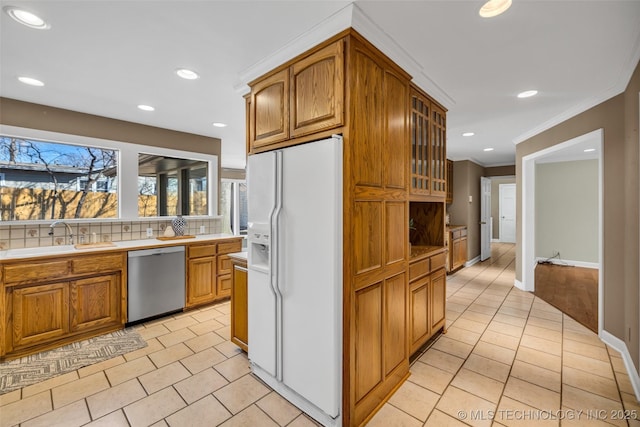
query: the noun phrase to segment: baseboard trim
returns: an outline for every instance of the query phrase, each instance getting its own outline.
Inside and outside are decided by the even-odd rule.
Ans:
[[[464,266],[467,267],[469,267],[479,262],[480,260],[480,256],[478,256],[474,258],[466,262],[465,262]]]
[[[491,241],[491,243],[499,243],[501,242],[500,239],[498,239],[492,238]]]
[[[536,258],[536,263],[543,262],[548,262],[555,265],[560,265],[578,267],[594,269],[599,269],[599,263],[588,262],[580,261],[568,260],[550,259],[539,257]]]
[[[640,376],[634,364],[628,349],[624,341],[616,337],[610,333],[604,330],[602,330],[599,335],[600,339],[606,344],[613,348],[620,353],[622,358],[635,394],[636,399],[640,401]]]
[[[519,289],[523,291],[528,291],[525,288],[523,283],[519,280],[515,279],[514,282],[514,286]]]

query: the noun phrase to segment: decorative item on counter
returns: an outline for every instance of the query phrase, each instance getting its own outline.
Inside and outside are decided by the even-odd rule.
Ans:
[[[171,237],[175,236],[175,233],[172,227],[166,227],[163,234],[164,237]]]
[[[181,216],[183,215],[178,215],[177,217],[172,220],[171,226],[176,236],[182,236],[185,234],[185,230],[187,225],[186,220]]]

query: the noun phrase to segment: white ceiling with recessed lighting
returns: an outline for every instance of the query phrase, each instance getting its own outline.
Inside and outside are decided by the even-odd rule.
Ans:
[[[253,72],[272,58],[292,57],[295,44],[320,28],[337,28],[329,23],[341,17],[346,7],[356,9],[361,26],[383,43],[379,47],[409,70],[416,82],[448,108],[448,157],[453,160],[471,160],[484,166],[515,164],[515,144],[623,91],[640,57],[640,0],[568,1],[514,0],[509,10],[494,18],[481,18],[478,12],[484,1],[445,0],[403,1],[360,0],[355,2],[341,1],[228,1],[206,0],[70,1],[48,0],[43,1],[1,0],[1,6],[19,6],[42,17],[51,28],[44,30],[23,27],[3,12],[0,21],[0,96],[213,137],[222,139],[222,167],[241,168],[245,165],[245,112],[242,89]],[[198,78],[186,81],[175,74],[181,67],[198,73]],[[43,81],[43,87],[28,86],[17,80],[21,75]],[[518,92],[537,90],[536,96],[518,99]],[[151,105],[155,111],[141,111],[137,105]],[[213,127],[213,122],[224,123],[226,127]],[[474,136],[462,137],[464,132],[473,132]]]

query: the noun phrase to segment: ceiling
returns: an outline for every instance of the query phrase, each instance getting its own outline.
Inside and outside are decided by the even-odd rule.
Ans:
[[[71,0],[34,1],[0,0],[0,6],[20,6],[43,17],[52,28],[38,31],[21,25],[0,12],[0,96],[222,139],[222,167],[241,168],[245,166],[245,110],[242,95],[248,89],[245,83],[342,29],[353,26],[412,75],[415,82],[448,108],[448,157],[453,160],[471,160],[483,166],[515,164],[515,144],[623,91],[640,58],[640,1],[514,0],[511,9],[496,18],[486,19],[477,16],[483,1],[446,0],[402,1],[361,0],[356,2],[299,0],[291,1],[139,0],[135,1]],[[182,80],[174,70],[185,67],[200,73],[198,80]],[[17,76],[28,76],[44,81],[45,87],[33,87],[19,83]],[[527,89],[539,90],[537,97],[518,99],[516,94]],[[139,111],[137,104],[154,105],[155,112]],[[224,129],[211,126],[214,121],[228,124]],[[475,136],[463,137],[463,132],[474,132]]]

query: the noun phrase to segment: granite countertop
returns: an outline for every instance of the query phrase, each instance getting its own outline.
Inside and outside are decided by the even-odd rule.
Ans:
[[[136,240],[112,242],[114,246],[109,246],[89,247],[78,249],[73,245],[48,246],[18,249],[12,249],[0,251],[0,261],[11,260],[15,260],[66,255],[101,252],[145,249],[169,246],[176,246],[209,241],[224,240],[241,237],[225,233],[220,234],[210,234],[198,235],[192,238],[168,240],[160,240],[156,238],[152,238]]]
[[[447,229],[451,231],[454,230],[460,229],[464,229],[468,227],[465,225],[447,225]]]
[[[242,252],[238,252],[227,254],[230,258],[247,261],[247,252],[245,251],[240,251]]]

